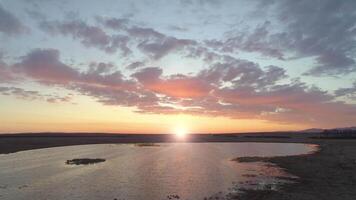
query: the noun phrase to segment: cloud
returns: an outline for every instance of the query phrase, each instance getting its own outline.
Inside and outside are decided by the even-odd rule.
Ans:
[[[171,97],[180,98],[187,98],[203,96],[209,95],[209,93],[212,89],[212,86],[207,82],[202,79],[196,77],[192,77],[184,75],[173,75],[165,78],[161,77],[162,73],[162,69],[155,67],[151,67],[147,68],[144,68],[137,72],[132,75],[134,77],[141,83],[144,88],[153,92],[166,95]]]
[[[274,44],[279,42],[274,40],[270,35],[270,31],[269,31],[271,23],[268,20],[261,25],[257,25],[254,30],[250,31],[245,30],[230,34],[226,39],[221,41],[216,39],[210,40],[205,41],[205,44],[209,47],[219,50],[221,52],[235,53],[239,50],[250,52],[257,52],[263,55],[283,60],[285,56],[283,51],[284,50]]]
[[[134,77],[140,82],[143,84],[147,84],[154,83],[158,81],[163,72],[163,71],[161,68],[157,67],[146,67],[148,68],[144,68],[137,72],[132,75]]]
[[[345,88],[341,88],[335,91],[335,96],[340,97],[344,97],[349,98],[353,100],[356,100],[356,80],[351,87]]]
[[[126,29],[126,27],[129,21],[127,18],[114,18],[108,17],[96,16],[95,18],[99,23],[104,25],[106,27],[110,28],[114,30],[117,30]]]
[[[118,89],[114,87],[97,87],[94,85],[83,85],[79,87],[71,88],[77,91],[84,95],[86,95],[95,98],[99,102],[105,105],[110,105],[132,107],[139,107],[151,105],[157,105],[159,100],[155,94],[151,92],[147,91],[140,91],[126,90],[122,88]]]
[[[39,100],[46,101],[50,103],[69,102],[70,102],[72,98],[69,96],[60,96],[52,94],[41,94],[41,93],[37,91],[25,90],[21,88],[15,87],[4,87],[0,86],[0,94],[3,95],[10,96],[8,95],[14,96],[19,99],[30,100]]]
[[[309,87],[298,80],[294,80],[287,84],[280,84],[279,81],[287,78],[285,70],[276,66],[267,66],[264,71],[255,63],[242,60],[236,60],[232,62],[222,63],[215,64],[208,69],[202,71],[197,75],[200,79],[209,80],[215,87],[209,96],[215,97],[209,99],[209,104],[206,104],[206,99],[194,99],[184,103],[189,106],[200,107],[204,110],[208,110],[216,114],[237,118],[255,118],[271,120],[278,120],[281,122],[291,122],[297,118],[299,123],[312,123],[314,119],[319,122],[327,120],[326,116],[336,112],[342,116],[353,116],[348,112],[355,109],[355,107],[339,102],[335,102],[333,96],[315,87]],[[285,118],[278,116],[286,116]],[[319,115],[324,114],[324,117]]]
[[[331,101],[333,97],[322,91],[316,88],[309,88],[303,84],[298,82],[294,82],[294,83],[282,85],[275,85],[269,89],[265,90],[258,91],[257,89],[247,86],[231,88],[224,88],[216,92],[215,95],[219,96],[224,102],[237,104],[252,105],[263,105],[276,107],[280,107],[288,109],[295,109],[302,110],[312,108],[313,107],[308,105],[318,106],[317,104]]]
[[[280,23],[285,23],[287,28],[284,33],[279,33],[270,36],[279,38],[284,48],[295,50],[298,56],[306,57],[307,56],[316,56],[319,65],[312,69],[309,73],[315,75],[345,74],[356,70],[354,53],[355,49],[356,17],[356,2],[351,0],[341,1],[328,0],[323,2],[306,0],[298,1],[289,0],[281,2],[276,1],[271,6],[275,6],[276,13]]]
[[[317,57],[317,61],[320,65],[316,66],[304,74],[309,75],[315,75],[317,76],[321,74],[333,75],[338,74],[343,74],[350,73],[354,71],[355,61],[354,59],[346,56],[346,55],[339,52],[332,51],[328,51],[323,53]]]
[[[101,87],[109,87],[112,89],[134,89],[135,85],[132,81],[126,80],[124,78],[120,71],[113,70],[113,65],[109,63],[90,63],[88,71],[81,72],[67,65],[60,60],[60,54],[58,50],[54,49],[34,49],[24,56],[23,56],[21,61],[12,65],[12,74],[21,75],[26,78],[28,78],[47,85],[60,85],[72,88],[76,88],[84,86]]]
[[[127,33],[131,36],[135,38],[139,42],[137,46],[139,50],[140,50],[151,58],[157,60],[163,57],[169,53],[176,52],[180,50],[183,50],[188,47],[196,45],[197,43],[196,41],[187,39],[180,39],[170,36],[161,33],[151,28],[146,28],[134,26],[126,29]]]
[[[17,80],[17,77],[12,73],[11,69],[8,65],[8,64],[3,61],[3,54],[4,53],[0,52],[0,84],[3,83],[10,83]]]
[[[165,38],[165,35],[151,28],[140,27],[136,26],[132,26],[132,27],[126,29],[127,32],[132,36],[138,39],[156,39],[156,40]]]
[[[153,106],[141,107],[141,112],[171,114],[184,113],[196,115],[223,116],[234,118],[251,118],[275,121],[282,123],[300,123],[313,125],[320,124],[326,125],[349,124],[356,118],[356,108],[355,106],[336,101],[334,96],[315,87],[310,87],[296,79],[289,83],[283,84],[277,82],[287,78],[285,70],[276,66],[267,66],[263,71],[258,64],[243,60],[235,60],[231,62],[215,64],[193,76],[180,75],[166,76],[162,76],[163,72],[161,68],[155,67],[144,68],[132,75],[133,77],[137,79],[146,90],[165,96],[165,98],[159,100],[161,106]],[[341,116],[339,119],[335,119],[329,115]]]
[[[285,1],[256,1],[257,5],[251,15],[256,22],[247,24],[247,26],[238,26],[237,30],[231,30],[226,33],[226,38],[221,40],[215,39],[204,41],[207,46],[219,52],[238,53],[239,51],[259,53],[262,55],[282,60],[304,58],[315,58],[316,64],[304,75],[323,76],[331,76],[345,74],[356,71],[355,56],[356,45],[356,40],[355,36],[356,32],[356,2],[352,0],[338,1],[333,0],[319,1],[300,0],[302,1],[287,0]]]
[[[34,49],[24,56],[23,56],[21,61],[12,65],[11,68],[11,74],[19,76],[29,79],[48,86],[54,86],[76,91],[85,95],[89,95],[98,98],[100,102],[120,102],[116,99],[109,99],[112,98],[123,98],[125,93],[128,96],[137,96],[141,98],[137,90],[135,82],[131,80],[126,80],[120,71],[115,70],[113,65],[109,63],[90,63],[87,71],[81,72],[61,62],[59,51],[54,49]],[[120,101],[124,105],[128,104]]]
[[[25,33],[27,29],[23,24],[18,18],[8,11],[0,4],[0,32],[1,32],[7,35],[12,36],[20,34]]]
[[[114,70],[115,66],[113,63],[96,62],[92,62],[90,63],[89,64],[89,68],[88,73],[91,74],[99,74],[108,73]]]
[[[295,59],[308,57],[315,58],[316,64],[304,74],[314,76],[347,74],[356,70],[354,51],[355,53],[356,14],[353,10],[356,6],[355,1],[337,1],[329,0],[325,2],[318,2],[305,0],[296,2],[291,0],[281,2],[275,1],[264,3],[259,2],[255,9],[262,12],[254,17],[264,19],[248,27],[227,32],[225,39],[213,39],[200,42],[188,39],[182,39],[163,34],[155,29],[133,25],[131,21],[125,18],[96,17],[96,21],[103,27],[116,31],[120,36],[115,40],[100,27],[89,25],[81,21],[65,22],[57,22],[57,26],[65,36],[71,33],[74,38],[82,38],[82,44],[95,46],[109,52],[115,52],[118,48],[127,53],[136,48],[153,60],[157,60],[171,53],[184,52],[187,57],[201,57],[204,61],[209,62],[220,60],[224,56],[238,53],[240,51],[259,53],[266,56],[282,60]],[[47,29],[52,30],[51,26],[47,25]]]
[[[60,84],[64,84],[69,82],[73,80],[78,80],[80,76],[79,72],[66,65],[59,60],[59,51],[54,49],[34,49],[25,56],[23,57],[21,62],[17,63],[13,66],[13,70],[17,71],[18,73],[23,74],[28,77],[30,77],[40,82],[47,83]]]
[[[83,67],[69,64],[63,61],[57,49],[33,49],[18,59],[9,59],[12,63],[6,63],[0,55],[0,93],[30,100],[45,100],[49,102],[69,101],[66,96],[48,95],[15,87],[2,86],[30,81],[50,87],[60,88],[91,97],[103,105],[128,106],[141,113],[170,114],[180,113],[209,116],[222,116],[238,119],[258,119],[283,123],[298,123],[330,126],[334,124],[352,124],[356,119],[356,108],[351,102],[355,97],[356,85],[339,89],[332,93],[288,76],[288,69],[273,65],[264,66],[248,60],[238,59],[241,52],[249,52],[241,57],[258,54],[271,60],[267,63],[284,63],[294,59],[311,58],[315,63],[304,75],[320,76],[324,75],[335,76],[355,72],[356,22],[356,4],[354,0],[337,1],[333,0],[317,1],[304,0],[299,1],[287,0],[281,1],[259,1],[252,19],[246,19],[247,26],[232,26],[237,28],[227,32],[222,39],[193,40],[188,38],[180,38],[132,21],[126,18],[115,18],[99,16],[87,21],[81,20],[78,16],[61,20],[49,20],[39,11],[30,11],[26,13],[39,23],[39,28],[50,36],[69,37],[88,48],[94,48],[110,54],[122,53],[120,59],[126,66],[117,66],[113,63],[96,60]],[[165,66],[159,66],[159,60],[172,54],[194,60],[203,65],[201,70],[187,74],[166,74]],[[0,32],[6,35],[20,35],[26,28],[16,17],[0,5]],[[185,1],[188,5],[197,6],[201,5],[215,7],[222,4],[215,0],[208,2],[199,1]],[[178,35],[186,35],[195,38],[199,32],[195,30],[194,24],[185,24],[193,29],[191,33],[173,32]],[[159,28],[181,31],[187,31],[186,27],[169,26],[162,24]],[[204,34],[203,39],[209,38],[219,31]],[[230,20],[222,16],[226,24],[230,24]],[[116,55],[108,55],[110,59],[117,59]]]
[[[145,65],[145,63],[140,61],[135,61],[137,62],[133,62],[126,66],[127,69],[132,69],[130,70],[135,69],[141,67]]]
[[[41,21],[40,26],[41,29],[48,33],[57,35],[70,36],[74,39],[80,40],[82,44],[88,47],[94,47],[109,53],[114,53],[119,50],[126,56],[132,53],[133,49],[138,49],[151,59],[157,60],[163,57],[169,53],[176,52],[183,50],[187,47],[198,44],[196,41],[187,39],[180,39],[163,34],[151,28],[141,27],[131,25],[127,19],[115,18],[106,18],[97,16],[96,21],[102,26],[114,30],[116,34],[110,35],[106,30],[99,26],[90,25],[82,20],[60,21]]]
[[[45,31],[51,34],[57,34],[66,36],[70,36],[74,39],[78,39],[84,46],[91,47],[95,47],[108,53],[115,53],[118,49],[125,55],[126,55],[132,52],[127,45],[128,45],[129,38],[127,36],[118,34],[114,35],[109,35],[103,30],[99,27],[89,25],[83,21],[77,20],[73,20],[71,21],[66,21],[62,22],[58,21],[42,21],[40,24],[40,28]]]
[[[222,116],[240,119],[259,119],[283,123],[298,123],[329,126],[338,124],[351,125],[356,119],[356,107],[341,101],[336,101],[336,97],[353,91],[353,89],[338,90],[334,95],[313,86],[309,86],[297,79],[290,79],[286,74],[285,70],[276,66],[267,66],[263,68],[256,63],[244,60],[230,58],[223,62],[217,62],[194,74],[186,75],[182,74],[164,75],[162,68],[156,67],[140,68],[127,77],[116,69],[115,65],[109,63],[93,62],[89,64],[87,71],[79,71],[61,61],[59,51],[54,49],[34,49],[21,58],[19,62],[11,65],[11,73],[49,86],[61,87],[93,98],[105,105],[113,105],[133,107],[140,113],[173,114],[182,113],[195,115],[214,116]],[[35,97],[40,94],[18,90],[13,89],[2,89],[6,94],[21,97]],[[50,102],[61,98],[46,98]]]
[[[243,86],[249,86],[261,88],[264,88],[275,84],[277,81],[287,77],[285,70],[279,67],[275,66],[267,66],[265,71],[262,70],[258,64],[246,60],[234,59],[230,60],[232,61],[225,62],[221,62],[214,64],[209,68],[201,71],[199,74],[200,79],[208,80],[220,86],[224,83],[229,82],[236,85]]]
[[[167,28],[174,31],[182,32],[186,32],[190,29],[184,27],[172,25],[168,26]]]
[[[151,41],[145,40],[147,41],[141,42],[138,46],[138,48],[144,52],[149,56],[152,58],[157,60],[170,53],[175,51],[184,49],[184,47],[196,44],[196,42],[192,40],[183,39],[179,39],[172,37],[166,37],[156,41]]]

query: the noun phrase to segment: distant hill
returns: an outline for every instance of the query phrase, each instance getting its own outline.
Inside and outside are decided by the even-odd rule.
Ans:
[[[336,128],[330,130],[356,130],[356,127],[354,126],[350,127]]]
[[[344,127],[334,128],[328,129],[314,128],[306,129],[298,132],[311,133],[320,133],[326,130],[356,130],[356,126],[351,126],[353,127]]]
[[[300,131],[300,132],[311,133],[320,133],[324,131],[326,129],[315,128],[311,128],[309,129],[308,129]]]

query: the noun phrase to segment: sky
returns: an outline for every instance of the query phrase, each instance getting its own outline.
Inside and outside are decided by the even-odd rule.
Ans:
[[[134,0],[130,1],[104,0],[0,0],[0,133],[31,132],[99,132],[124,133],[171,133],[178,129],[193,133],[214,133],[301,130],[311,128],[327,128],[355,126],[356,117],[356,0],[299,0],[171,0]]]

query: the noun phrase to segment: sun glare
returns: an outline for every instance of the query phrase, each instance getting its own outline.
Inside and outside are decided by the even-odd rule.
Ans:
[[[174,133],[177,139],[181,139],[179,140],[185,139],[188,133],[186,129],[182,127],[177,127],[174,131]]]

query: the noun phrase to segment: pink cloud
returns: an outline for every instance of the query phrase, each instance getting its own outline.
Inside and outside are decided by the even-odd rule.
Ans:
[[[173,97],[180,98],[192,98],[205,96],[209,95],[209,93],[213,88],[210,83],[196,77],[191,77],[183,75],[177,75],[164,78],[161,77],[162,73],[162,69],[158,68],[150,67],[152,68],[145,68],[138,72],[132,75],[143,85],[145,89],[152,91],[156,93],[162,94]]]
[[[275,66],[268,66],[264,69],[254,63],[242,60],[231,60],[227,62],[214,64],[194,75],[186,75],[180,74],[164,76],[162,68],[154,67],[140,68],[139,70],[127,77],[115,69],[115,65],[108,63],[89,63],[87,71],[79,71],[60,61],[59,51],[52,49],[36,49],[22,57],[21,61],[10,66],[3,64],[0,69],[6,69],[10,76],[22,76],[48,86],[54,85],[92,97],[102,104],[136,107],[137,112],[171,114],[183,113],[195,115],[214,116],[223,116],[242,119],[260,119],[283,123],[324,124],[350,124],[356,120],[356,106],[336,101],[333,95],[314,87],[309,87],[300,81],[296,80],[286,84],[281,84],[277,81],[287,78],[283,69]],[[9,89],[2,94],[18,96],[23,95],[37,96],[41,95],[14,89]],[[48,97],[47,102],[66,101],[66,99]]]

